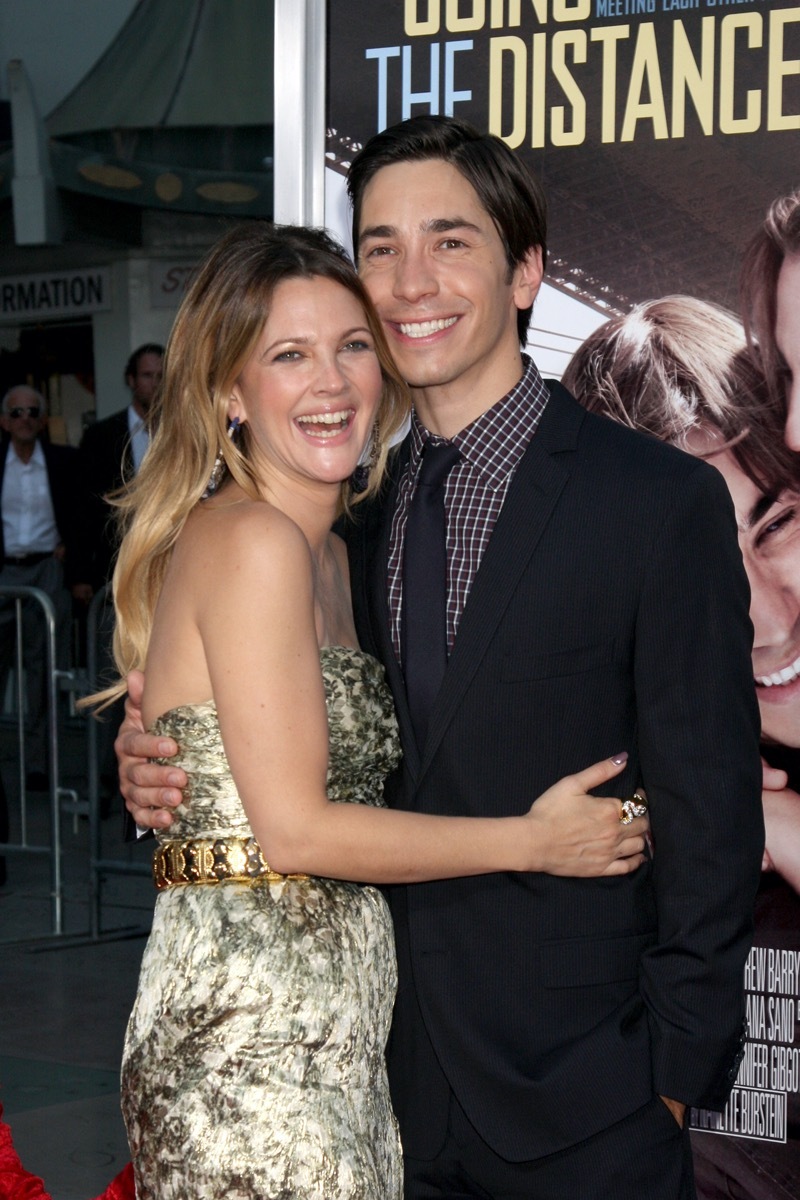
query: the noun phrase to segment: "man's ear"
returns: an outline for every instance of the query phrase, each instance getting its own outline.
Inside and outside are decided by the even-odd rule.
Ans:
[[[540,246],[534,246],[529,249],[525,256],[514,269],[514,303],[518,309],[524,310],[532,306],[540,289],[543,277],[543,270],[542,251]]]

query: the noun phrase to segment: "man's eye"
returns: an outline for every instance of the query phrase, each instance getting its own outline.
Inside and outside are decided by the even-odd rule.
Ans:
[[[785,510],[768,523],[759,530],[757,541],[758,547],[762,546],[770,540],[788,529],[796,520],[798,516],[798,510],[795,506]]]

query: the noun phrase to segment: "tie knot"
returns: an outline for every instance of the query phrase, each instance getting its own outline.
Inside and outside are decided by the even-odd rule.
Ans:
[[[428,440],[423,448],[417,486],[425,486],[434,490],[441,486],[449,472],[459,459],[460,453],[456,446],[450,442],[435,442]]]

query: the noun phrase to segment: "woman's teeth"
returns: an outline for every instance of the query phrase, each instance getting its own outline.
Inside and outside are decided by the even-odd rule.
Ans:
[[[354,414],[353,409],[334,413],[323,413],[306,415],[297,418],[297,423],[318,437],[330,437],[335,435],[347,428]],[[311,426],[316,426],[313,430],[307,427]]]

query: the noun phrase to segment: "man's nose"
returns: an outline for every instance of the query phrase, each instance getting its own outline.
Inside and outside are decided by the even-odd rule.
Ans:
[[[423,250],[412,250],[403,254],[395,271],[394,284],[394,295],[413,302],[417,302],[424,297],[435,294],[439,288],[437,274],[435,265]]]

